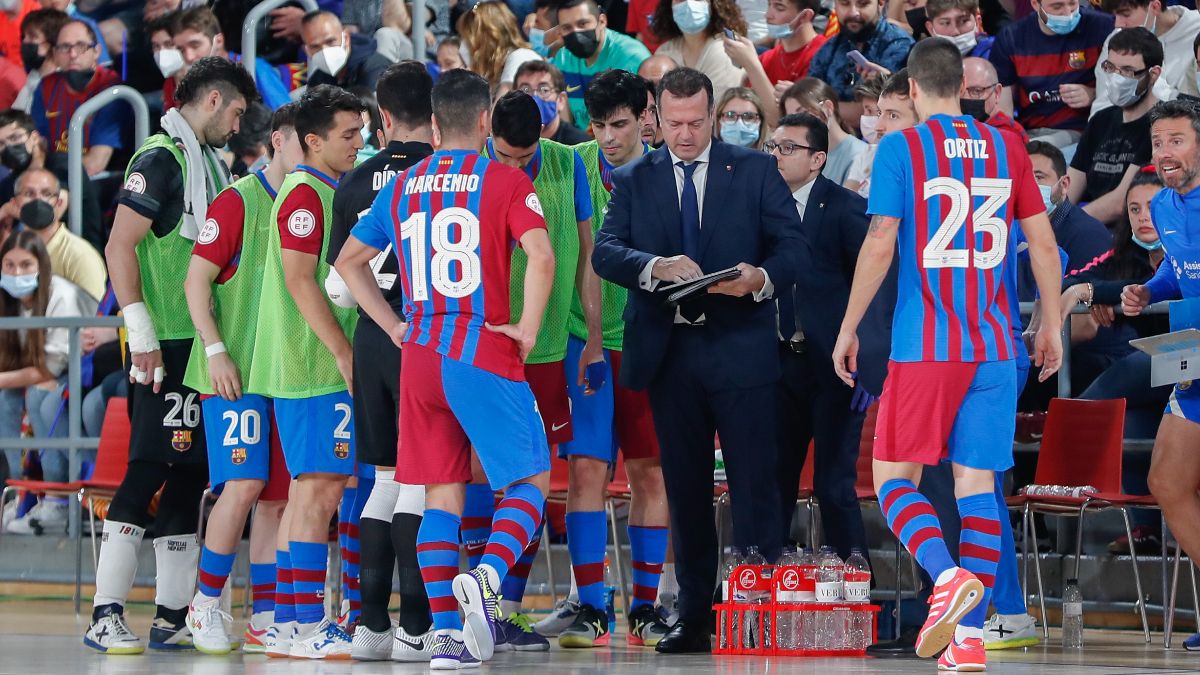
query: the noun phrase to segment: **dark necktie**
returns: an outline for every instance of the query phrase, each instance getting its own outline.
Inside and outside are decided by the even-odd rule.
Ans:
[[[695,170],[699,165],[699,161],[688,164],[681,161],[676,164],[682,168],[684,177],[680,204],[681,226],[681,238],[683,246],[683,253],[694,262],[699,263],[700,218],[696,187],[693,178]]]

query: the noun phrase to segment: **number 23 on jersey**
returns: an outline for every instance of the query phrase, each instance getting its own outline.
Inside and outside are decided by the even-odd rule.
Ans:
[[[1013,180],[1005,178],[972,177],[969,186],[958,179],[947,177],[937,177],[924,181],[922,197],[926,200],[941,198],[944,204],[942,221],[923,249],[922,265],[925,269],[962,268],[993,269],[1003,262],[1007,251],[1009,228],[1007,222],[996,213],[1010,201]],[[977,202],[981,202],[970,215],[973,230],[967,238],[967,248],[954,248],[955,240],[967,222],[968,210]]]

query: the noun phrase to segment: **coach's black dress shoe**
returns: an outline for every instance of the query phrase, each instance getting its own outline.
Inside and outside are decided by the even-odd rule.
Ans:
[[[902,658],[915,656],[915,643],[918,631],[916,627],[902,629],[900,638],[896,640],[880,641],[869,645],[866,649],[866,655],[881,658]]]
[[[711,653],[711,642],[707,622],[686,621],[680,620],[658,643],[655,649],[658,653],[669,654],[700,653]]]

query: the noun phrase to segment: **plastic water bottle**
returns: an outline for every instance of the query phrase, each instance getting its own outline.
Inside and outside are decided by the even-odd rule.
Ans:
[[[741,549],[734,547],[726,557],[725,565],[723,566],[721,571],[722,597],[724,602],[730,603],[740,601],[733,597],[729,580],[733,573],[734,569],[743,564],[744,554]]]
[[[821,548],[816,586],[816,601],[820,603],[836,603],[842,601],[843,563],[831,547],[826,546]]]
[[[871,572],[867,561],[860,548],[852,548],[850,557],[845,562],[843,593],[845,601],[851,603],[868,603],[870,599]]]
[[[810,548],[804,548],[800,555],[800,559],[799,563],[801,574],[801,584],[798,599],[801,602],[815,602],[816,598],[815,589],[818,565],[816,556]]]
[[[609,633],[611,635],[615,634],[616,624],[616,619],[614,602],[615,596],[615,588],[612,582],[611,571],[609,560],[606,554],[604,566],[605,600],[608,623]]]
[[[1083,645],[1083,602],[1081,593],[1076,579],[1072,578],[1067,580],[1063,596],[1063,614],[1062,623],[1063,645],[1064,649],[1081,649]]]
[[[747,635],[746,646],[760,646],[759,620],[761,612],[745,612]],[[750,546],[747,550],[743,565],[754,566],[761,568],[767,564],[766,559],[759,550],[757,546]],[[747,592],[745,601],[750,604],[763,604],[769,602],[769,593],[756,589]]]
[[[799,563],[800,557],[795,547],[786,547],[776,567],[774,580],[776,587],[776,602],[780,604],[776,613],[777,646],[784,649],[797,649],[801,623],[799,610],[787,609],[785,605],[797,603],[799,598],[800,574]]]

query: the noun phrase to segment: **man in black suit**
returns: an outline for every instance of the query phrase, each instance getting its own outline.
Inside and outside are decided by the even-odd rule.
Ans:
[[[781,531],[776,480],[777,444],[776,413],[780,368],[776,337],[775,288],[789,288],[806,255],[795,205],[772,157],[712,139],[713,97],[711,80],[696,70],[682,67],[665,75],[658,88],[658,107],[666,145],[615,171],[607,218],[598,236],[592,262],[598,275],[629,290],[621,381],[631,389],[648,389],[661,450],[679,585],[679,622],[655,648],[662,653],[710,651],[709,620],[718,564],[712,509],[713,434],[719,431],[729,479],[737,546],[758,546],[769,560],[778,555]],[[676,308],[667,306],[657,287],[694,278],[736,266],[741,276],[711,286],[705,294]]]
[[[894,273],[864,320],[857,384],[852,391],[837,378],[832,366],[832,353],[841,319],[845,312],[859,250],[867,232],[866,200],[820,175],[828,152],[828,130],[824,121],[804,112],[783,117],[765,148],[778,159],[780,173],[787,183],[803,221],[803,233],[812,253],[810,265],[798,271],[793,292],[778,293],[781,358],[784,374],[781,385],[779,482],[785,538],[789,535],[800,475],[810,441],[815,443],[814,489],[820,506],[824,538],[844,560],[855,547],[867,551],[866,536],[855,487],[859,440],[866,408],[882,390],[890,347],[891,311],[895,298]]]

